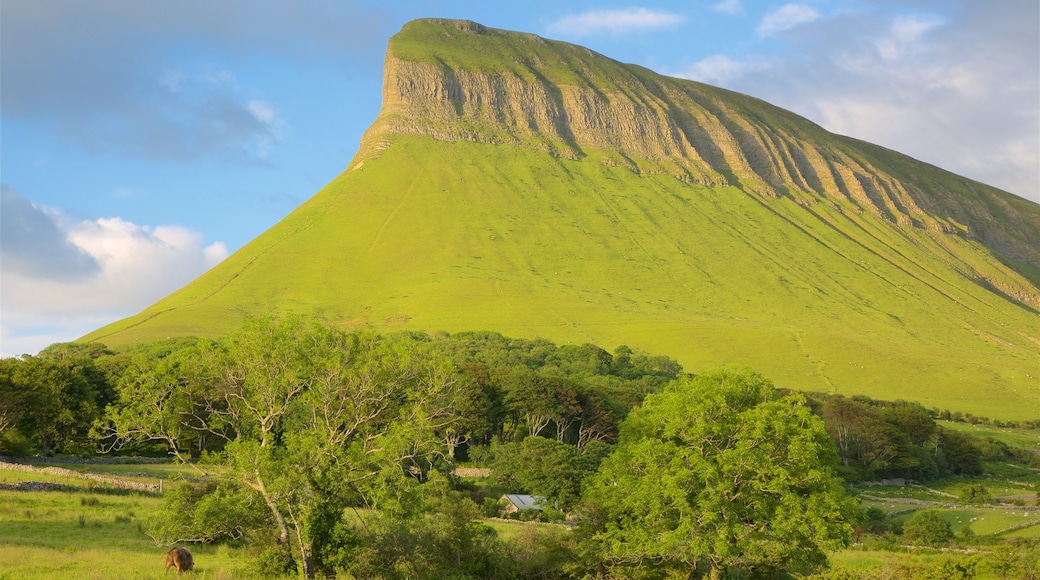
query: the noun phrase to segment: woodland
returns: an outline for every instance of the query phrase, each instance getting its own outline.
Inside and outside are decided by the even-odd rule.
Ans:
[[[182,468],[136,530],[160,546],[225,546],[238,556],[242,576],[380,578],[747,578],[963,577],[1026,578],[1040,575],[1040,544],[1034,535],[974,534],[971,525],[953,528],[945,512],[919,497],[954,482],[953,504],[965,506],[1004,503],[993,475],[1031,485],[1013,501],[1024,510],[1040,501],[1040,456],[1035,449],[967,431],[971,425],[1033,433],[1040,421],[1005,422],[922,407],[917,403],[790,391],[749,369],[731,368],[690,373],[670,358],[617,347],[612,353],[594,345],[558,345],[541,339],[514,339],[493,332],[380,334],[370,329],[345,330],[311,317],[252,317],[241,328],[219,339],[179,338],[113,351],[98,343],[60,343],[33,355],[0,360],[0,456],[169,457]],[[931,548],[942,558],[863,568],[835,563],[831,555],[850,547],[895,553]],[[506,514],[499,497],[510,492],[538,496],[542,509]],[[532,521],[521,535],[501,534],[495,524],[509,518]],[[920,502],[890,507],[909,486]]]

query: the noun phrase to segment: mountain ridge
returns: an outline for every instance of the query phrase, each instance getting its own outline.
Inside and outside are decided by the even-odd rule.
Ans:
[[[622,64],[584,48],[527,34],[491,29],[473,22],[431,19],[410,22],[391,42],[387,53],[382,112],[361,141],[360,164],[382,134],[409,133],[430,135],[440,140],[462,140],[530,146],[571,159],[587,157],[586,149],[611,151],[603,160],[640,172],[669,173],[682,180],[710,186],[733,185],[774,197],[804,191],[825,197],[838,196],[895,222],[973,237],[995,247],[1015,261],[1040,269],[1040,215],[1019,210],[1018,197],[961,177],[963,190],[988,199],[981,203],[1001,203],[1014,222],[1009,230],[989,223],[979,233],[966,226],[974,208],[937,203],[916,183],[909,188],[861,158],[866,148],[876,156],[895,156],[925,172],[942,170],[890,150],[847,137],[836,136],[808,120],[752,97],[699,83],[662,76],[641,67]],[[457,41],[473,35],[511,38],[505,60],[516,65],[508,71],[456,71],[439,55],[432,64],[422,48],[431,28]],[[611,77],[619,93],[612,94],[575,75],[564,75],[543,61],[575,59],[574,53],[594,58]],[[843,146],[821,151],[807,138],[835,137],[861,150],[851,154]],[[747,121],[760,115],[763,108],[796,130],[779,131],[776,123],[766,127]],[[1040,296],[1019,292],[1016,298],[1040,306]],[[461,51],[462,66],[474,67],[472,53]],[[470,130],[458,130],[458,119],[465,118]],[[543,52],[525,58],[524,48]],[[741,106],[739,115],[729,110],[734,102]],[[575,84],[559,84],[559,75]]]
[[[425,20],[409,22],[388,44],[383,108],[345,171],[279,223],[195,281],[142,312],[84,337],[116,345],[186,334],[217,335],[236,327],[245,315],[277,309],[315,313],[346,326],[429,331],[495,330],[510,335],[614,346],[622,344],[678,358],[690,371],[725,364],[747,364],[792,388],[896,398],[997,417],[1036,418],[1040,411],[1040,206],[875,145],[831,134],[809,121],[752,97],[618,63],[585,48],[461,21]]]

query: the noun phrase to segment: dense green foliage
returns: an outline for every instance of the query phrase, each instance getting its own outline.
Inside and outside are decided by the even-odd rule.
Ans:
[[[938,510],[923,510],[914,512],[903,528],[904,539],[909,543],[914,545],[941,546],[945,545],[953,536],[950,525]]]
[[[816,411],[826,423],[827,431],[837,448],[841,462],[841,475],[852,482],[885,478],[910,478],[920,480],[930,480],[957,475],[976,475],[981,472],[983,453],[975,439],[961,432],[945,429],[936,424],[936,413],[914,403],[876,401],[863,397],[850,398],[812,394],[811,401]]]
[[[0,359],[0,455],[23,455],[33,452],[44,454],[93,452],[93,446],[88,434],[93,423],[113,397],[112,377],[121,370],[121,362],[101,344],[57,343],[33,356]]]
[[[571,445],[555,440],[533,436],[514,443],[503,443],[492,448],[493,460],[491,464],[493,482],[508,489],[521,491],[545,498],[549,507],[569,511],[576,507],[581,497],[581,486],[584,479],[596,470],[606,448],[598,445],[587,445],[584,452]]]
[[[109,409],[107,432],[118,444],[136,439],[160,439],[178,456],[204,434],[222,443],[213,460],[223,467],[216,490],[228,489],[219,502],[213,492],[197,499],[195,508],[181,511],[193,524],[208,502],[263,506],[268,514],[263,518],[287,564],[295,560],[306,577],[334,569],[328,554],[347,505],[392,512],[410,513],[413,490],[443,455],[437,432],[453,420],[455,373],[422,342],[404,336],[389,340],[370,333],[345,333],[318,323],[291,317],[282,319],[264,318],[253,320],[221,342],[203,341],[171,356],[155,360],[136,360],[120,385],[120,406]],[[195,526],[187,524],[183,539],[199,539]]]
[[[606,459],[588,485],[587,496],[591,506],[592,543],[614,575],[626,576],[657,567],[659,577],[710,570],[711,575],[740,571],[759,574],[794,566],[819,565],[826,561],[825,552],[848,543],[858,511],[831,470],[832,449],[822,423],[796,394],[784,397],[763,377],[748,373],[717,372],[674,383],[659,394],[649,396],[644,405],[625,420],[617,449]]]
[[[142,349],[126,362],[116,384],[116,398],[95,431],[109,449],[152,442],[184,461],[202,456],[196,466],[207,478],[169,495],[150,532],[162,543],[247,539],[265,547],[260,557],[268,568],[290,570],[295,567],[308,577],[377,562],[411,576],[400,552],[369,549],[394,537],[393,548],[447,544],[490,566],[512,566],[482,528],[428,526],[426,514],[433,509],[449,521],[467,518],[435,506],[446,505],[447,492],[427,481],[451,470],[451,459],[459,449],[496,440],[496,456],[523,459],[508,481],[549,495],[568,506],[578,501],[582,476],[595,468],[628,408],[611,394],[637,402],[658,386],[679,376],[680,366],[664,357],[649,357],[621,347],[615,356],[591,345],[558,347],[545,341],[513,340],[491,333],[431,336],[409,333],[383,337],[368,331],[345,332],[320,322],[290,316],[256,318],[222,340],[182,340]],[[446,547],[429,556],[432,578],[439,568]],[[462,502],[456,509],[468,515],[476,504]],[[348,521],[348,512],[366,522],[360,528]]]
[[[834,469],[851,482],[892,476],[931,480],[1012,463],[1027,465],[1038,456],[1013,445],[1026,439],[980,438],[936,422],[941,412],[909,403],[779,391],[758,374],[723,371],[685,375],[676,361],[618,346],[612,354],[591,344],[559,346],[546,340],[512,339],[496,333],[379,335],[369,330],[346,332],[314,319],[258,317],[222,339],[178,339],[142,345],[117,355],[99,345],[58,344],[35,356],[0,361],[0,415],[13,418],[1,439],[7,452],[143,452],[175,455],[202,477],[173,486],[142,529],[160,544],[226,545],[252,554],[249,576],[340,573],[391,578],[661,577],[669,574],[738,576],[811,569],[825,561],[824,553],[846,541],[852,524],[870,545],[992,542],[988,535],[1022,521],[1015,518],[959,527],[951,540],[948,515],[942,540],[929,532],[925,515],[897,518],[871,506],[863,524],[833,478]],[[579,530],[501,536],[479,517],[498,513],[501,493],[525,493],[545,497],[547,510],[520,516],[550,521],[577,518]],[[947,490],[968,506],[990,506],[1012,492],[1021,506],[1023,488],[999,489],[970,480]],[[970,566],[1025,570],[1031,543],[998,558],[978,560]],[[468,457],[492,473],[475,487],[451,474],[456,461]],[[968,563],[952,560],[934,569],[945,574]],[[53,430],[37,429],[57,415]]]

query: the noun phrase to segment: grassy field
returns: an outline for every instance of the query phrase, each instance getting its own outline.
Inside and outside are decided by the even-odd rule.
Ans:
[[[1040,429],[1008,428],[1003,428],[986,425],[974,425],[966,423],[947,421],[936,421],[944,428],[964,432],[983,438],[990,438],[1013,447],[1040,452]]]
[[[161,501],[158,497],[140,494],[110,495],[89,493],[85,489],[81,492],[44,492],[0,491],[0,578],[23,579],[142,579],[163,577],[165,547],[155,545],[143,530],[148,514],[157,509]],[[233,549],[222,547],[191,547],[196,557],[196,577],[213,579],[242,577],[245,559]]]

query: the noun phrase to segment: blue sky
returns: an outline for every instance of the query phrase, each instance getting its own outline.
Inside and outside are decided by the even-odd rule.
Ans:
[[[383,56],[387,39],[409,20],[422,17],[462,18],[584,45],[614,59],[748,93],[805,116],[832,131],[864,139],[1040,202],[1040,9],[1036,0],[703,0],[642,2],[429,0],[392,2],[313,0],[179,0],[175,2],[136,0],[4,0],[0,6],[0,235],[0,356],[34,353],[51,343],[72,340],[106,323],[135,313],[191,280],[278,221],[344,169],[379,110]]]

